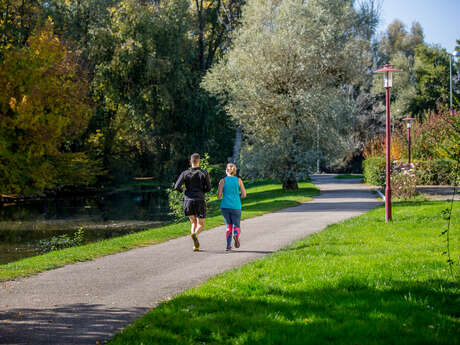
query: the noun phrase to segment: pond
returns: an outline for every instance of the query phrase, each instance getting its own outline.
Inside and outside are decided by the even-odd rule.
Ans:
[[[134,190],[86,195],[69,195],[52,198],[29,200],[0,205],[0,264],[12,262],[23,258],[40,254],[41,247],[39,241],[65,234],[72,236],[82,227],[84,231],[84,242],[87,243],[118,236],[159,226],[170,220],[167,196],[163,188],[157,187],[148,191]]]

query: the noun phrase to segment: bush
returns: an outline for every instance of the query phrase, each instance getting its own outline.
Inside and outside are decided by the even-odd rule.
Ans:
[[[219,181],[226,176],[226,166],[222,164],[212,164],[214,165],[209,165],[209,169],[207,170],[209,174],[211,181],[211,185],[214,187],[218,186]]]
[[[434,160],[416,161],[417,169],[417,176],[420,184],[425,185],[452,185],[455,183],[456,177],[458,174],[455,170],[455,161],[448,159],[438,159]]]
[[[84,242],[84,237],[85,233],[83,229],[84,228],[80,228],[72,237],[66,234],[61,235],[52,237],[48,239],[41,240],[38,242],[37,251],[43,254],[51,251],[58,250],[70,247],[82,245]]]
[[[393,161],[391,175],[391,182],[393,194],[396,197],[398,197],[404,200],[408,200],[416,195],[417,191],[416,187],[417,185],[417,178],[415,172],[415,164],[413,163],[410,164],[401,162]]]
[[[372,185],[383,186],[385,183],[385,157],[374,156],[376,157],[369,157],[363,161],[363,166],[364,182]]]
[[[459,174],[456,168],[455,161],[448,159],[439,159],[435,160],[431,160],[415,161],[416,171],[417,183],[421,185],[453,185],[458,179]],[[364,178],[366,183],[379,186],[385,186],[385,157],[371,157],[363,161]],[[392,178],[393,180],[394,169],[392,167]]]

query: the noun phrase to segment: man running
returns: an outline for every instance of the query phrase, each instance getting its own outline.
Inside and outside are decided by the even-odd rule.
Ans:
[[[191,155],[190,162],[191,166],[192,167],[182,172],[175,184],[174,189],[180,192],[184,192],[184,214],[189,217],[191,224],[191,237],[194,243],[193,251],[198,251],[200,246],[197,235],[203,230],[206,216],[206,209],[205,194],[211,190],[211,185],[209,176],[206,170],[200,170],[200,156],[197,152]],[[183,190],[182,185],[185,184],[185,191]]]

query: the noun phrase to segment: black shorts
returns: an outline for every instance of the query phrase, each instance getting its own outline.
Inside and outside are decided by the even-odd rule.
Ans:
[[[195,216],[198,218],[206,218],[206,204],[205,200],[184,200],[184,212],[185,216]]]

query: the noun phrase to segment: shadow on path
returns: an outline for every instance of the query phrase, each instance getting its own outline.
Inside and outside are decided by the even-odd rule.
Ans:
[[[108,308],[102,305],[94,304],[73,304],[60,306],[50,309],[16,309],[0,312],[0,344],[16,345],[29,344],[96,344],[96,341],[102,342],[124,326],[147,312],[149,308]]]

